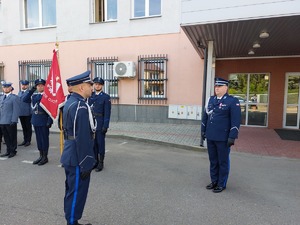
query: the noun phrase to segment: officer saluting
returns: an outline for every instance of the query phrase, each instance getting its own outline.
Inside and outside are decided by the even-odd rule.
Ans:
[[[49,130],[52,125],[53,121],[49,115],[46,112],[40,105],[40,101],[41,101],[44,90],[44,88],[46,81],[43,79],[38,79],[36,80],[35,81],[35,86],[33,86],[29,92],[24,96],[23,101],[27,103],[31,103],[32,113],[31,122],[34,127],[36,138],[38,150],[39,150],[40,154],[39,158],[34,161],[33,164],[43,165],[47,163],[48,162],[49,138]],[[34,93],[37,89],[38,93],[34,94]]]
[[[95,141],[94,149],[97,162],[97,166],[95,170],[97,172],[103,171],[102,170],[104,165],[105,151],[105,138],[107,130],[109,126],[111,111],[111,105],[110,96],[107,94],[103,92],[104,79],[97,77],[93,80],[94,84],[94,91],[89,99],[89,104],[91,107],[94,115],[97,122],[97,127]]]
[[[90,78],[90,71],[86,71],[86,72],[68,79],[67,80],[67,84],[72,87],[72,93],[64,105],[63,115],[64,149],[61,158],[61,162],[65,170],[66,177],[65,188],[64,207],[65,217],[67,221],[67,225],[82,225],[77,221],[81,219],[85,204],[88,192],[90,180],[90,174],[95,165],[96,162],[93,149],[94,143],[94,135],[96,128],[91,110],[89,106],[86,102],[86,99],[92,95],[92,86],[93,82]]]
[[[19,118],[22,126],[23,134],[23,142],[18,146],[29,146],[31,142],[32,132],[31,115],[32,117],[31,107],[30,103],[25,103],[23,100],[23,99],[27,93],[28,95],[29,90],[28,89],[29,81],[27,80],[22,80],[20,81],[21,85],[21,89],[19,93],[18,94],[19,97],[21,102],[20,104],[20,108],[22,109],[20,112]]]
[[[239,100],[232,96],[228,95],[228,81],[221,78],[215,78],[215,95],[210,97],[207,104],[202,118],[201,133],[203,140],[207,137],[207,146],[210,163],[210,171],[211,183],[205,187],[210,190],[212,189],[214,193],[222,192],[226,187],[229,171],[230,164],[229,160],[230,146],[234,145],[234,141],[238,136],[241,118],[241,112]]]

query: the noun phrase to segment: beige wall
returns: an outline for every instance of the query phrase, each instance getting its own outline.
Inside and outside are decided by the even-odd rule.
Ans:
[[[159,54],[168,54],[168,60],[167,66],[168,76],[168,104],[197,105],[201,105],[202,84],[203,74],[203,62],[192,46],[185,34],[181,31],[182,33],[161,35],[121,38],[83,41],[65,42],[59,43],[59,58],[61,75],[63,80],[87,70],[87,57],[105,57],[114,56],[118,57],[119,61],[133,61],[137,64],[137,59],[139,55]],[[31,60],[52,59],[52,51],[55,47],[54,43],[47,43],[43,44],[24,45],[0,47],[0,59],[5,65],[5,80],[13,82],[16,90],[15,94],[18,90],[18,60]],[[119,95],[121,104],[137,104],[138,82],[136,77],[133,79],[124,79],[119,82]],[[64,88],[66,94],[66,86]]]

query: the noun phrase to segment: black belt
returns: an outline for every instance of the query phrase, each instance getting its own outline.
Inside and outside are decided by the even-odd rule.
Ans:
[[[101,113],[94,113],[95,116],[103,116],[103,114]]]
[[[34,111],[34,114],[46,114],[46,113],[38,111]]]
[[[74,136],[66,136],[68,137],[64,137],[64,140],[75,140]]]

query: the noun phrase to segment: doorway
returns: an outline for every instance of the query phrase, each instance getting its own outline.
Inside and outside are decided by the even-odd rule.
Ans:
[[[235,74],[229,74],[229,94],[237,98],[240,102],[242,117],[241,125],[252,126],[267,126],[268,116],[269,89],[270,73],[237,73]]]
[[[284,111],[283,128],[299,129],[299,106],[300,104],[299,99],[299,95],[300,95],[299,91],[300,73],[287,73],[286,75],[285,88],[285,92]]]

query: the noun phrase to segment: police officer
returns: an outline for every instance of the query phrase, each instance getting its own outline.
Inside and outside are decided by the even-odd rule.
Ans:
[[[94,84],[94,91],[92,94],[91,98],[89,99],[89,103],[91,106],[92,110],[97,122],[97,128],[94,149],[97,161],[97,165],[95,171],[97,172],[102,171],[104,165],[105,151],[105,139],[106,133],[109,127],[110,118],[111,112],[111,105],[110,96],[107,94],[103,92],[104,79],[97,77],[93,80]]]
[[[27,103],[31,103],[32,113],[32,115],[31,122],[34,127],[36,138],[38,150],[39,150],[40,154],[39,158],[34,161],[33,160],[33,164],[43,165],[47,163],[48,162],[49,138],[49,130],[52,125],[53,121],[49,115],[46,112],[40,105],[40,103],[43,94],[46,81],[43,79],[38,79],[36,80],[35,81],[35,86],[33,86],[29,92],[24,96],[23,101]],[[34,94],[34,93],[37,89],[38,93]]]
[[[229,173],[230,163],[229,159],[230,147],[234,144],[235,140],[238,136],[241,118],[241,112],[239,100],[232,96],[228,95],[228,81],[221,78],[215,78],[215,95],[210,97],[206,106],[202,117],[201,134],[203,139],[207,138],[207,146],[210,163],[210,171],[211,183],[205,187],[215,193],[219,193],[226,189],[226,186]]]
[[[8,82],[2,84],[3,88],[4,95],[0,97],[0,124],[1,128],[7,148],[7,152],[0,157],[3,157],[8,156],[8,158],[11,158],[15,156],[17,152],[16,150],[17,148],[17,124],[20,111],[20,101],[18,97],[14,94],[11,93],[12,89],[12,83]]]
[[[25,103],[23,100],[26,94],[28,94],[29,90],[28,91],[29,81],[27,80],[22,80],[20,81],[21,85],[21,90],[18,94],[21,104],[20,102],[21,111],[19,117],[22,126],[23,136],[23,142],[18,146],[25,146],[25,147],[30,145],[32,136],[32,132],[31,115],[31,107],[30,103]]]
[[[86,99],[92,95],[92,81],[90,78],[90,71],[86,71],[86,72],[68,79],[66,83],[72,87],[72,93],[64,105],[63,114],[64,145],[64,149],[61,158],[61,162],[65,170],[66,177],[65,186],[64,209],[67,225],[82,225],[77,221],[81,219],[85,204],[88,192],[90,180],[90,174],[95,165],[96,162],[93,149],[94,141],[94,132],[96,131],[96,127],[90,107],[86,102]]]

